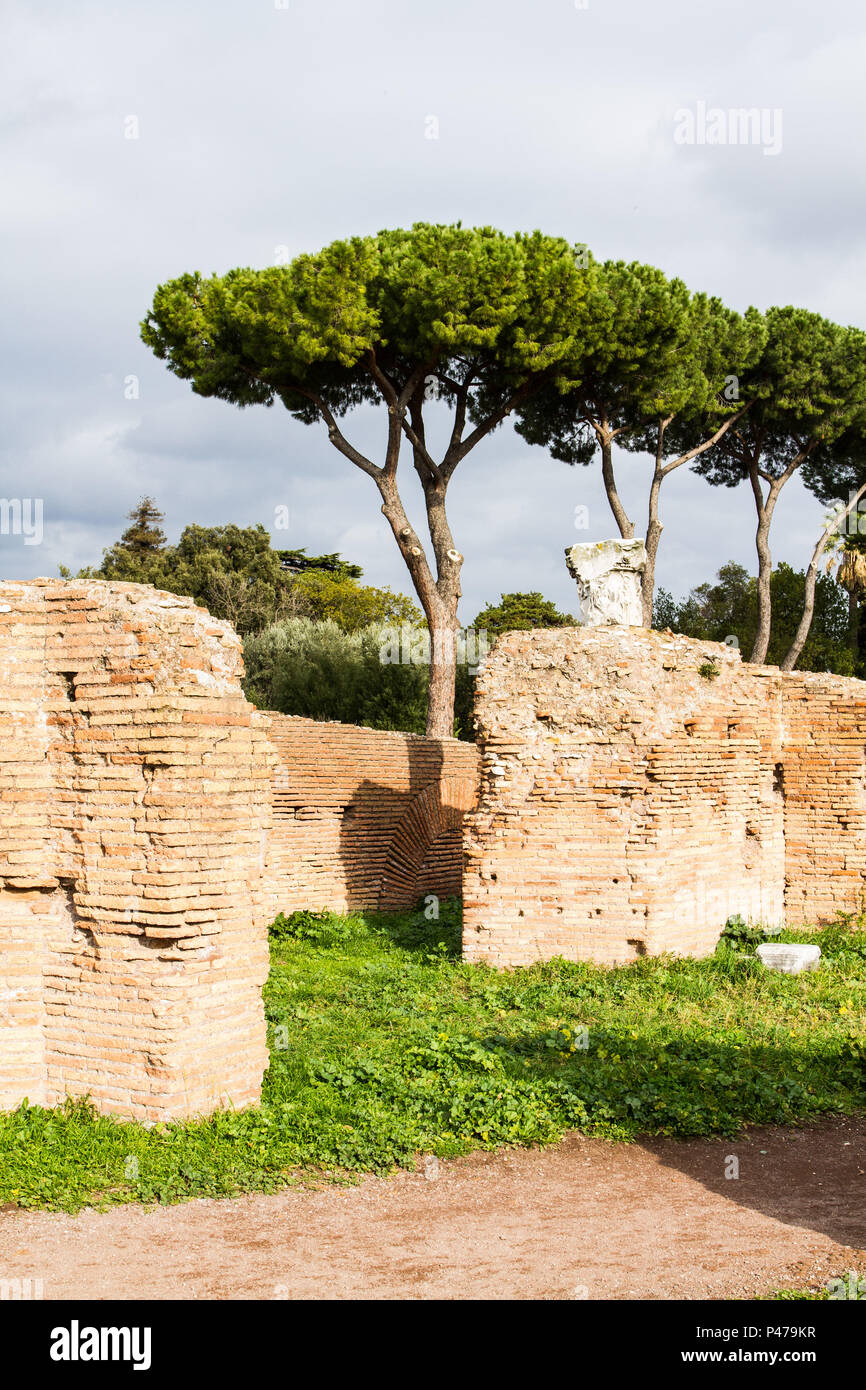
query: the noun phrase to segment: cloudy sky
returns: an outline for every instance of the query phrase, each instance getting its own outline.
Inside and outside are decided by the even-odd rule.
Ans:
[[[44,499],[44,540],[29,546],[22,535],[0,535],[0,577],[29,577],[98,561],[142,492],[156,495],[172,540],[187,522],[273,525],[277,507],[289,507],[290,529],[273,533],[278,544],[340,552],[363,565],[368,581],[406,589],[408,581],[369,480],[280,408],[243,410],[193,396],[139,341],[138,328],[157,284],[184,271],[262,266],[342,237],[425,220],[542,230],[590,245],[595,255],[648,261],[739,308],[794,303],[865,328],[863,132],[866,127],[866,17],[853,0],[654,0],[496,0],[366,0],[149,0],[148,4],[7,0],[2,80],[4,346],[1,496]],[[456,543],[465,554],[463,620],[504,590],[538,589],[573,611],[576,595],[562,560],[565,545],[615,534],[595,468],[571,470],[503,428],[470,456],[452,483],[450,508]],[[718,490],[682,469],[665,484],[659,582],[679,595],[733,557],[754,569],[754,505],[747,490]],[[773,145],[677,144],[677,112],[757,106],[776,122]],[[820,530],[822,510],[795,481],[783,496],[774,522],[774,556],[802,567]],[[647,459],[622,456],[620,487],[639,526],[646,511]],[[375,448],[376,420],[361,417],[346,432]],[[589,507],[590,530],[574,532],[574,507]]]

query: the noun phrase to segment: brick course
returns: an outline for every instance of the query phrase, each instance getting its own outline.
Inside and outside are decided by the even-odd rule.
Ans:
[[[422,892],[459,894],[462,868],[461,816],[477,794],[478,753],[474,746],[256,712],[242,695],[241,643],[232,629],[186,599],[137,585],[39,580],[0,585],[0,1108],[89,1095],[100,1110],[160,1121],[258,1101],[267,1056],[261,991],[268,967],[266,924],[279,912],[301,907],[407,906]]]
[[[267,969],[266,904],[262,883],[273,755],[259,717],[242,695],[240,642],[233,630],[186,600],[136,585],[39,580],[0,584],[0,1107],[89,1095],[100,1109],[156,1120],[209,1111],[219,1104],[243,1105],[257,1099],[267,1058],[261,991]]]
[[[462,875],[462,819],[477,797],[479,758],[475,744],[453,740],[440,740],[269,713],[266,717],[269,737],[278,754],[273,779],[274,822],[267,855],[266,890],[273,914],[304,908],[412,907],[422,893],[435,892],[439,897],[460,896]]]
[[[479,675],[476,711],[482,760],[480,803],[465,823],[464,954],[497,965],[518,965],[558,955],[612,965],[663,951],[701,955],[712,950],[730,914],[765,923],[829,921],[837,910],[859,910],[866,884],[866,802],[864,757],[866,682],[743,664],[735,648],[637,628],[601,627],[508,633],[498,641]],[[719,671],[713,680],[698,673],[708,663]]]

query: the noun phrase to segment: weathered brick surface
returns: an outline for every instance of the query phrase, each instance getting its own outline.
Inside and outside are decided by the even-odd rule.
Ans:
[[[455,740],[439,740],[268,713],[264,718],[278,757],[273,779],[274,823],[267,856],[266,889],[273,914],[307,908],[403,907],[413,905],[421,893],[432,892],[441,897],[460,895],[462,874],[462,819],[477,797],[479,758],[475,745]]]
[[[837,911],[860,911],[864,907],[866,876],[866,682],[823,674],[794,672],[781,676],[786,858],[786,916],[790,923],[831,921]]]
[[[557,956],[613,963],[656,952],[707,953],[732,912],[763,922],[820,922],[862,906],[866,877],[866,682],[747,666],[728,647],[637,629],[572,629],[509,634],[499,641],[478,675],[479,747],[256,712],[242,696],[240,642],[232,630],[186,600],[135,585],[41,580],[0,585],[0,1108],[89,1094],[100,1109],[157,1120],[257,1101],[267,1059],[261,989],[267,970],[266,924],[277,912],[309,907],[405,906],[425,892],[458,893],[464,856],[465,956],[504,966]],[[708,660],[720,671],[712,681],[698,673]]]
[[[464,878],[464,952],[469,959],[511,966],[557,955],[611,964],[661,952],[700,954],[712,951],[728,915],[769,923],[829,920],[837,909],[855,910],[861,905],[866,876],[864,765],[866,682],[741,664],[739,653],[722,645],[632,628],[586,628],[506,634],[488,657],[479,678],[476,707],[483,764],[480,805],[466,820],[466,870]],[[706,680],[697,669],[709,660],[720,670],[717,679]]]
[[[88,1094],[101,1109],[160,1120],[257,1100],[267,1059],[261,989],[267,969],[266,902],[262,881],[273,755],[260,719],[240,691],[240,642],[232,630],[186,600],[137,585],[40,581],[0,584],[0,1107]]]
[[[241,648],[233,630],[187,600],[136,585],[41,580],[0,585],[0,1108],[88,1094],[102,1110],[161,1120],[257,1101],[267,1060],[261,991],[268,965],[266,925],[279,912],[301,907],[404,906],[426,891],[459,894],[462,868],[461,821],[477,792],[478,754],[474,746],[258,713],[243,698]]]

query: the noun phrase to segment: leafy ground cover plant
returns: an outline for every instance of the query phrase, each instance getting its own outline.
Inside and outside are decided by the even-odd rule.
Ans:
[[[754,954],[756,946],[768,941],[780,939],[779,931],[768,931],[764,926],[747,922],[739,913],[728,918],[716,950],[722,954],[726,951],[743,952]]]
[[[261,1106],[241,1112],[224,1111],[200,1121],[147,1126],[100,1116],[83,1100],[50,1109],[26,1104],[0,1117],[0,1202],[62,1210],[131,1201],[162,1202],[276,1189],[296,1182],[353,1181],[356,1174],[414,1166],[419,1154],[456,1155],[479,1149],[549,1143],[571,1129],[624,1142],[645,1134],[684,1137],[737,1133],[745,1124],[798,1123],[825,1114],[866,1110],[866,936],[861,923],[843,922],[818,932],[783,931],[776,940],[817,942],[823,951],[820,970],[793,977],[764,970],[751,949],[721,948],[707,959],[646,958],[616,970],[556,960],[509,972],[460,961],[460,905],[453,901],[429,921],[423,908],[398,914],[305,912],[279,917],[271,930],[272,969],[264,992],[271,1053]]]
[[[854,1270],[846,1270],[824,1281],[821,1285],[805,1288],[793,1288],[779,1289],[766,1296],[771,1301],[857,1301],[866,1300],[866,1277]]]

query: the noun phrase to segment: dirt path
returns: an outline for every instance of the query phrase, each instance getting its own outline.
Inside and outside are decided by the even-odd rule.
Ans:
[[[367,1179],[355,1188],[333,1187],[147,1209],[129,1206],[71,1217],[62,1214],[6,1211],[0,1217],[0,1277],[42,1277],[45,1299],[97,1298],[429,1298],[636,1299],[752,1296],[777,1287],[818,1281],[839,1270],[866,1268],[866,1120],[836,1119],[808,1129],[754,1129],[745,1141],[656,1142],[627,1146],[573,1137],[548,1150],[475,1155],[390,1179]],[[729,1154],[739,1157],[739,1179],[724,1177]]]

